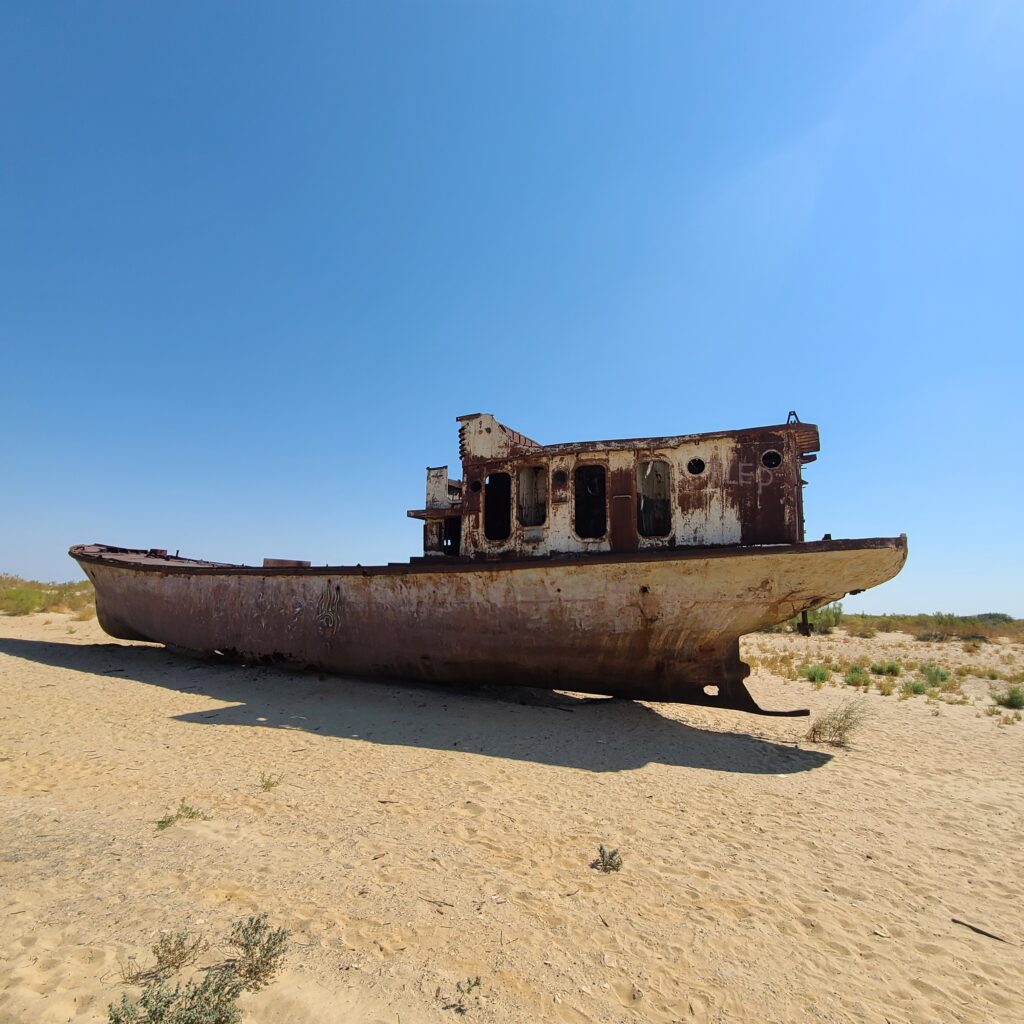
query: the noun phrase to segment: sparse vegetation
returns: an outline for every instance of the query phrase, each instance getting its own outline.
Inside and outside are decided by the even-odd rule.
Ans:
[[[901,696],[908,697],[925,694],[929,688],[927,682],[922,679],[917,679],[909,680],[903,682],[901,686]]]
[[[889,696],[895,691],[895,683],[891,678],[883,677],[876,682],[877,689],[882,696]]]
[[[950,677],[949,673],[934,664],[926,664],[921,669],[923,677],[930,687],[939,687],[949,681]]]
[[[844,615],[842,605],[839,601],[820,608],[808,611],[807,616],[811,632],[822,635],[830,634],[843,620]],[[795,632],[799,630],[802,617],[798,615],[784,623],[765,628],[762,632],[770,633]]]
[[[443,1006],[444,1010],[451,1010],[460,1015],[466,1014],[470,1008],[466,1001],[473,993],[481,988],[481,979],[479,975],[456,983],[456,997],[452,999],[443,999]]]
[[[235,922],[227,942],[240,953],[235,959],[207,968],[202,982],[191,981],[171,987],[167,979],[176,972],[194,963],[209,946],[202,937],[195,938],[186,930],[162,934],[152,948],[155,960],[154,967],[143,971],[122,972],[125,981],[132,984],[144,980],[148,981],[136,1002],[123,993],[119,1005],[110,1004],[108,1011],[108,1024],[238,1024],[242,1014],[235,1002],[244,990],[257,991],[265,986],[280,967],[287,950],[288,933],[284,928],[271,929],[264,914]]]
[[[164,816],[156,822],[156,830],[164,830],[183,820],[210,820],[208,815],[196,808],[186,803],[183,797],[178,807],[174,812]]]
[[[234,924],[227,943],[237,951],[237,957],[231,961],[231,967],[242,981],[244,988],[250,991],[258,991],[266,985],[279,968],[286,954],[289,932],[283,928],[271,929],[265,913]]]
[[[849,635],[860,638],[872,638],[878,633],[903,632],[925,642],[939,642],[958,639],[976,650],[982,643],[1003,637],[1016,642],[1024,642],[1024,621],[1002,613],[991,612],[968,616],[959,616],[948,613],[916,614],[912,615],[892,614],[883,615],[851,614],[844,611],[838,602],[807,613],[813,634],[827,634],[840,625]],[[799,615],[785,623],[762,630],[771,633],[797,631],[800,621]]]
[[[807,665],[799,667],[799,675],[814,683],[822,683],[828,681],[831,675],[830,669],[823,665]]]
[[[901,667],[898,662],[891,661],[882,663],[874,663],[869,667],[872,674],[880,676],[889,676],[896,677],[901,674]]]
[[[276,776],[270,773],[262,772],[260,778],[260,783],[262,791],[270,791],[281,783],[283,776],[279,775]]]
[[[830,634],[834,629],[840,625],[843,619],[843,610],[841,602],[836,602],[809,612],[808,619],[812,632],[824,635]]]
[[[121,980],[127,984],[137,984],[144,981],[156,981],[165,980],[182,969],[195,963],[199,956],[208,949],[208,944],[203,937],[194,935],[186,929],[175,931],[164,931],[151,948],[154,961],[152,967],[142,968],[133,959],[121,967]]]
[[[182,930],[162,933],[151,949],[155,962],[153,970],[159,977],[169,976],[195,963],[198,958],[209,947],[202,935],[195,936],[186,929]]]
[[[850,738],[863,724],[867,717],[867,713],[863,700],[847,700],[832,710],[815,717],[804,738],[812,742],[824,742],[839,746],[847,746]]]
[[[46,583],[6,574],[0,574],[0,615],[21,616],[39,612],[56,612],[69,613],[77,620],[86,620],[95,616],[95,596],[93,586],[88,580],[60,583]]]
[[[1014,710],[1024,709],[1024,686],[1016,685],[1008,687],[1007,691],[993,693],[992,697],[996,704],[1003,707]]]
[[[209,971],[201,982],[188,981],[184,986],[177,984],[172,988],[167,982],[159,980],[149,981],[137,1002],[133,1002],[123,993],[119,1005],[110,1005],[108,1013],[108,1024],[237,1024],[241,1019],[241,1011],[235,1003],[243,988],[242,982],[233,970],[216,968]]]
[[[622,868],[623,860],[617,849],[609,851],[603,845],[599,845],[598,852],[598,856],[591,862],[590,867],[601,871],[605,873],[616,872]]]
[[[959,640],[968,644],[977,645],[1003,637],[1018,642],[1024,641],[1024,621],[1002,613],[991,612],[968,616],[959,616],[948,613],[937,612],[932,614],[898,615],[844,615],[843,626],[853,635],[860,635],[861,630],[873,630],[877,632],[902,632],[907,633],[924,642],[941,642],[951,640]]]
[[[843,678],[846,685],[868,687],[871,681],[871,677],[863,666],[859,664],[853,664]]]

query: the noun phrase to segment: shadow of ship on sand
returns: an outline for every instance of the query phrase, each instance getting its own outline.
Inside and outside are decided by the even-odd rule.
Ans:
[[[831,755],[742,733],[710,731],[664,716],[654,707],[623,700],[572,697],[566,694],[508,688],[460,689],[444,686],[359,681],[285,668],[190,660],[153,646],[89,645],[0,638],[0,653],[76,672],[115,676],[171,690],[205,695],[233,706],[175,716],[187,723],[287,729],[390,746],[464,752],[600,772],[634,769],[650,763],[753,775],[791,774],[816,769],[831,760]]]

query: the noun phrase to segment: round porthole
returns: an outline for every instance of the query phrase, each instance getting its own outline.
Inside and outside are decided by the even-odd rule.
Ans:
[[[565,487],[568,481],[568,476],[565,470],[558,470],[553,473],[552,480],[554,487]]]
[[[782,463],[782,456],[777,450],[769,450],[764,453],[761,460],[763,465],[770,470],[776,468]]]
[[[705,462],[699,458],[692,458],[687,464],[687,470],[692,475],[699,475],[703,473],[705,469]]]
[[[482,485],[480,479],[475,479],[470,482],[470,490],[475,493],[480,491]]]

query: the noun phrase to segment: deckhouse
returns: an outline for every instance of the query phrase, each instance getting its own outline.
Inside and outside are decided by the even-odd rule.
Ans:
[[[581,553],[623,553],[679,547],[752,546],[797,543],[804,539],[801,469],[819,449],[818,429],[790,413],[786,424],[732,431],[647,438],[541,445],[482,412],[459,417],[462,479],[449,479],[447,466],[427,468],[426,508],[408,511],[409,516],[424,521],[424,556],[506,560]]]

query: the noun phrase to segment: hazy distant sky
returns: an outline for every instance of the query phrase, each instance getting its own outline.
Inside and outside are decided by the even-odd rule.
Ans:
[[[808,536],[910,535],[910,561],[899,579],[847,603],[864,611],[1023,611],[1024,5],[1016,2],[670,3],[55,3],[0,5],[0,569],[48,579],[79,575],[64,551],[74,541],[162,547],[220,560],[258,561],[263,555],[370,564],[418,552],[421,528],[403,513],[422,504],[425,466],[458,463],[455,415],[486,410],[540,442],[666,434],[779,423],[790,409],[821,426],[823,453],[805,472]]]

